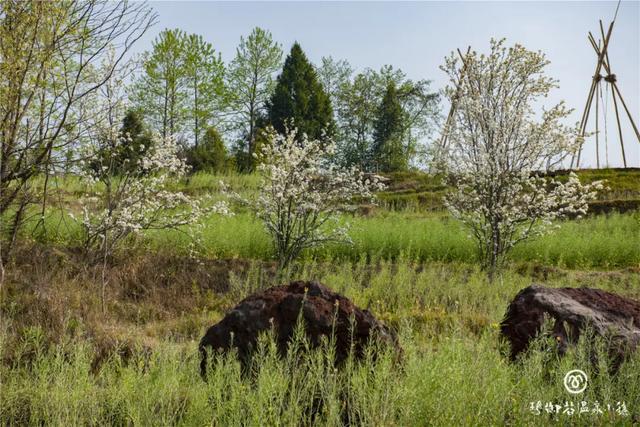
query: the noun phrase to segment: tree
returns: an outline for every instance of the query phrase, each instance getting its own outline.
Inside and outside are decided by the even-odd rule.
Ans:
[[[131,132],[123,133],[119,125],[124,116],[125,97],[122,89],[124,77],[115,71],[102,88],[89,99],[94,110],[100,114],[91,121],[81,124],[85,129],[81,147],[85,159],[90,162],[90,167],[81,168],[81,177],[89,184],[92,191],[80,199],[82,207],[82,218],[77,219],[81,226],[84,248],[91,261],[100,261],[102,265],[101,298],[103,313],[105,309],[105,292],[107,284],[106,272],[108,259],[128,236],[148,230],[175,229],[186,226],[195,227],[203,216],[213,212],[228,213],[227,205],[223,202],[211,204],[170,189],[169,182],[185,175],[189,168],[177,155],[178,147],[172,138],[161,139],[156,136],[154,141],[134,156],[122,158],[134,144]],[[127,120],[123,120],[124,126],[135,133],[143,130],[130,111]],[[101,66],[108,68],[113,60],[112,56]]]
[[[374,133],[377,114],[390,82],[395,84],[397,95],[403,114],[403,139],[402,144],[407,150],[408,163],[414,160],[416,156],[424,151],[428,139],[435,127],[438,115],[438,96],[430,91],[430,82],[426,80],[415,81],[408,79],[402,71],[387,65],[376,71],[369,69],[355,75],[351,80],[340,85],[340,89],[334,104],[336,115],[339,156],[346,165],[356,164],[365,170],[372,170],[374,166],[372,155],[374,151]]]
[[[67,149],[81,137],[80,126],[97,112],[84,106],[87,98],[104,86],[133,45],[155,21],[155,15],[145,4],[139,3],[77,0],[64,2],[36,2],[4,1],[0,3],[0,218],[7,219],[6,212],[13,212],[9,227],[2,227],[3,231],[7,229],[14,238],[24,217],[26,206],[33,202],[42,202],[42,214],[46,206],[48,182],[52,171],[68,162]],[[37,174],[45,177],[44,190],[32,190],[30,183]],[[109,68],[98,67],[101,61],[113,50],[117,51]]]
[[[371,170],[371,156],[373,141],[373,133],[376,111],[379,104],[379,90],[375,74],[371,69],[364,72],[357,74],[352,81],[343,86],[337,97],[336,110],[338,129],[338,142],[339,156],[346,166],[356,165],[364,170]]]
[[[191,167],[194,172],[202,171],[215,172],[221,172],[225,170],[227,166],[227,151],[223,140],[220,134],[214,127],[208,128],[200,145],[191,147],[187,150],[187,164]]]
[[[392,81],[388,83],[386,92],[379,107],[374,127],[373,162],[380,171],[387,172],[406,170],[408,165],[408,149],[403,145],[404,141],[403,135],[405,131],[404,119],[405,119],[403,110],[398,99],[395,83]]]
[[[290,53],[286,59],[282,72],[278,77],[274,92],[268,104],[268,116],[270,124],[280,133],[285,133],[288,123],[292,120],[299,132],[299,137],[305,134],[312,140],[321,139],[324,134],[332,137],[334,130],[333,112],[330,99],[318,79],[315,69],[306,57],[297,41],[292,47]]]
[[[166,29],[157,36],[153,43],[151,52],[146,52],[143,56],[143,73],[135,82],[132,91],[132,97],[137,108],[145,113],[145,118],[152,124],[155,131],[160,133],[163,139],[177,136],[184,129],[187,118],[187,83],[185,61],[185,35],[183,31],[176,29],[172,30]]]
[[[344,89],[345,85],[348,85],[353,71],[347,60],[336,60],[331,57],[321,57],[321,65],[316,70],[319,81],[330,98],[332,106],[337,105],[339,95]]]
[[[376,176],[367,177],[356,168],[343,168],[330,159],[335,146],[331,141],[312,140],[293,129],[279,135],[272,127],[268,133],[269,143],[263,145],[259,157],[260,162],[257,168],[262,178],[257,198],[247,202],[254,209],[272,238],[280,270],[284,270],[300,253],[303,249],[334,241],[349,242],[347,225],[339,221],[338,214],[346,209],[354,199],[371,201],[374,197],[373,191],[383,188]]]
[[[117,175],[128,173],[135,173],[140,160],[151,148],[153,141],[151,133],[146,129],[142,120],[141,115],[138,111],[130,109],[125,113],[119,133],[123,136],[124,140],[118,146],[117,152],[110,148],[97,155],[100,157],[109,157],[112,163],[110,170]],[[107,158],[101,158],[99,159],[94,156],[94,161],[90,162],[90,166],[95,170],[103,165],[107,164]]]
[[[136,110],[130,109],[125,113],[120,131],[121,134],[130,139],[131,143],[127,147],[127,152],[123,153],[118,160],[120,165],[120,169],[131,168],[133,164],[137,164],[142,156],[152,147],[153,141],[152,134],[146,127],[142,119],[142,114]],[[125,159],[129,159],[127,167],[125,164]]]
[[[198,146],[203,130],[208,131],[209,127],[214,125],[213,120],[226,106],[227,98],[224,82],[224,64],[219,54],[217,56],[211,43],[205,42],[201,35],[191,34],[184,39],[184,68],[187,81],[188,101],[187,114],[193,125],[192,130],[194,145]]]
[[[548,62],[542,53],[529,51],[517,44],[507,49],[502,41],[491,40],[491,53],[480,56],[474,51],[465,58],[466,70],[457,90],[456,83],[460,77],[457,57],[452,53],[442,68],[449,76],[453,84],[446,88],[445,94],[451,101],[459,89],[453,120],[449,129],[449,145],[444,148],[443,160],[452,190],[447,194],[445,202],[451,213],[468,227],[476,241],[478,254],[483,268],[487,270],[491,279],[502,264],[507,253],[518,243],[547,231],[554,220],[567,215],[583,215],[586,211],[588,202],[602,186],[601,181],[583,186],[573,173],[565,184],[553,178],[541,176],[540,171],[556,168],[579,144],[577,129],[566,126],[560,122],[571,113],[562,102],[544,111],[538,119],[533,108],[558,82],[544,75],[544,69]]]
[[[239,166],[251,170],[257,132],[257,122],[265,107],[273,88],[273,75],[281,66],[282,53],[281,46],[273,41],[271,33],[256,27],[247,38],[241,37],[239,45],[236,50],[236,55],[230,65],[227,80],[231,98],[231,108],[234,112],[235,117],[234,121],[236,130],[240,133],[240,142],[238,151],[246,154],[242,156],[248,164]]]

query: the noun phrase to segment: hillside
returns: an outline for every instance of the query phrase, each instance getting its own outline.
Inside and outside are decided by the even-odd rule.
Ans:
[[[447,188],[439,177],[420,172],[400,172],[386,175],[389,179],[387,190],[379,194],[379,199],[386,208],[396,210],[410,208],[431,210],[435,211],[443,209],[442,198]],[[640,209],[640,168],[611,168],[607,169],[587,169],[575,171],[583,183],[588,183],[598,180],[604,180],[607,190],[599,194],[598,200],[590,203],[590,210],[594,213],[625,212]],[[552,176],[568,176],[569,171],[563,170],[553,173]]]

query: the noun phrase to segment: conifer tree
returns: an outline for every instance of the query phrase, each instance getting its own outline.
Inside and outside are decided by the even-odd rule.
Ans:
[[[201,142],[198,146],[190,147],[187,153],[187,164],[192,167],[193,172],[201,171],[216,172],[221,172],[225,170],[227,165],[227,149],[221,136],[215,127],[208,127]]]
[[[384,96],[378,110],[374,130],[374,142],[372,158],[379,171],[386,172],[391,172],[395,171],[406,170],[408,165],[407,151],[404,146],[403,136],[404,128],[403,122],[404,118],[404,113],[401,105],[399,101],[395,84],[392,80],[388,85]]]
[[[332,136],[335,127],[330,99],[319,80],[314,67],[309,61],[297,41],[291,49],[290,53],[286,59],[282,72],[278,77],[275,90],[268,105],[268,117],[271,124],[278,133],[286,133],[285,127],[291,119],[298,130],[298,135],[306,134],[309,139],[320,139],[325,131],[327,136]]]

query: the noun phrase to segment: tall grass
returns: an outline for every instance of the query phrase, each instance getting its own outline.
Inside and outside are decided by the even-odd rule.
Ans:
[[[100,304],[89,297],[92,286],[84,286],[81,277],[63,283],[68,286],[45,286],[46,293],[26,287],[8,291],[12,301],[0,302],[3,318],[0,333],[0,425],[310,425],[421,425],[634,425],[640,415],[640,384],[637,380],[639,356],[625,363],[618,375],[610,376],[605,367],[596,372],[583,345],[559,361],[542,340],[521,362],[511,363],[502,355],[505,349],[498,337],[498,327],[507,303],[519,289],[531,283],[532,277],[509,270],[492,285],[477,266],[459,263],[423,263],[401,256],[393,262],[381,258],[340,263],[309,261],[297,265],[296,278],[322,281],[398,330],[404,353],[399,363],[388,353],[334,370],[331,351],[322,348],[303,357],[278,358],[272,340],[264,339],[249,375],[244,375],[233,355],[218,358],[206,383],[199,378],[197,342],[207,326],[220,319],[223,313],[249,293],[272,284],[257,261],[231,275],[228,292],[204,292],[199,284],[173,282],[173,267],[155,266],[185,298],[192,292],[191,311],[183,312],[185,304],[178,305],[174,314],[169,301],[159,305],[151,292],[131,296],[125,288],[118,301],[111,302],[111,317],[97,316]],[[620,273],[552,272],[547,281],[550,286],[596,286],[638,298],[640,294],[640,276]],[[580,400],[605,405],[624,401],[631,414],[625,418],[613,412],[600,415],[532,414],[528,406],[538,401],[564,405],[566,401],[578,405]],[[80,319],[95,319],[102,331],[112,331],[117,342],[119,330],[138,338],[141,346],[130,345],[96,365],[97,355],[104,353],[89,326]],[[591,382],[585,395],[568,395],[561,384],[564,374],[575,367],[587,371]],[[46,313],[82,324],[63,328],[59,342],[48,341]],[[24,306],[37,300],[42,317],[34,324]],[[52,264],[51,281],[65,281],[64,263]],[[56,310],[47,304],[65,303]],[[134,320],[126,314],[138,313]],[[149,340],[156,344],[142,347]]]
[[[357,260],[363,257],[371,259],[380,258],[392,260],[401,256],[419,261],[441,261],[476,262],[475,242],[461,224],[443,215],[423,215],[391,212],[371,217],[357,217],[345,218],[351,225],[352,244],[333,244],[306,251],[302,256],[307,259],[332,260]],[[584,219],[560,222],[557,230],[545,236],[525,242],[515,248],[509,256],[512,261],[537,263],[568,268],[619,268],[640,265],[640,222],[636,216],[628,214],[614,214],[607,216],[589,217]],[[249,214],[239,214],[230,218],[214,217],[208,220],[201,236],[204,254],[211,257],[269,259],[273,256],[270,240],[261,223]],[[173,232],[151,234],[151,245],[158,250],[164,247],[183,248],[188,244],[186,237]]]
[[[402,212],[383,212],[369,217],[346,216],[342,219],[351,225],[352,244],[331,244],[303,252],[303,259],[334,260],[384,259],[393,260],[402,256],[417,261],[476,262],[475,242],[461,224],[444,214],[433,214]],[[536,263],[575,269],[610,269],[640,266],[640,217],[636,214],[612,214],[558,222],[558,229],[544,236],[527,241],[515,247],[508,258],[515,262]],[[201,255],[210,258],[245,258],[266,260],[273,259],[274,253],[270,239],[261,222],[250,213],[241,212],[231,217],[212,216],[206,219],[198,238]],[[47,235],[43,238],[46,242],[70,246],[78,245],[80,238],[80,225],[60,210],[51,210],[47,217]],[[180,230],[148,231],[140,241],[145,248],[183,255],[191,251],[193,240]]]
[[[625,363],[615,377],[593,369],[582,345],[560,361],[536,350],[518,363],[510,364],[499,354],[494,331],[473,338],[454,332],[432,345],[421,345],[421,337],[405,327],[400,333],[404,354],[400,364],[387,352],[376,358],[368,357],[362,362],[348,361],[343,369],[334,369],[332,353],[326,348],[279,359],[273,341],[265,338],[253,362],[251,373],[245,376],[233,356],[218,356],[205,384],[198,375],[195,347],[164,344],[146,358],[141,352],[126,361],[115,355],[96,372],[92,373],[90,344],[71,342],[49,351],[37,351],[30,361],[8,368],[5,364],[0,367],[3,388],[0,421],[3,425],[171,425],[202,426],[322,425],[337,426],[350,422],[355,425],[377,426],[526,425],[635,425],[640,405],[640,388],[637,377],[640,361],[637,357]],[[591,381],[585,395],[571,396],[562,386],[563,375],[576,366],[587,372]],[[538,401],[576,408],[576,413],[536,414],[530,410],[531,403]],[[596,401],[604,408],[609,404],[612,409],[602,414],[577,414],[581,400],[592,408]],[[630,413],[625,416],[617,414],[614,407],[623,401]]]

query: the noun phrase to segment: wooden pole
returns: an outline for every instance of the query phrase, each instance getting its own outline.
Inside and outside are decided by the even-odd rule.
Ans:
[[[597,169],[601,168],[600,167],[599,154],[599,101],[598,92],[595,96],[596,98],[595,123],[596,155],[596,161]],[[601,88],[600,84],[596,90],[596,91],[601,93]]]
[[[616,83],[617,82],[613,82],[612,85],[620,100],[627,114],[636,135],[638,141],[640,144],[640,133],[631,115]]]
[[[596,84],[597,84],[597,80],[594,76],[592,82],[581,120],[579,128],[579,133],[580,137],[584,137],[584,136],[588,114],[591,105]],[[577,157],[576,168],[579,168],[580,155],[582,148],[583,143],[581,143],[579,149]],[[570,169],[573,169],[574,163],[576,159],[575,153],[572,155]]]
[[[627,167],[625,151],[620,120],[616,97],[615,90],[612,90],[612,95],[614,103],[614,108],[616,116],[616,120],[618,128],[619,140],[620,138],[621,151],[623,159],[623,164],[625,168]],[[611,75],[610,70],[610,63],[608,54],[608,50],[605,54],[604,64],[606,65],[605,69],[609,75]],[[604,35],[604,30],[603,25],[600,19],[600,26],[601,34]],[[606,81],[609,82],[609,80]]]
[[[614,91],[612,91],[612,94],[614,103],[614,107],[619,134],[621,148],[623,160],[623,164],[625,168],[627,167],[626,158],[625,154],[624,147],[622,132],[619,116],[618,108],[616,99],[616,95]]]
[[[604,38],[603,44],[603,48],[599,55],[590,90],[585,107],[581,123],[580,136],[582,139],[584,136],[589,114],[593,98],[594,89],[597,83],[596,82],[599,78],[600,71],[603,63],[614,24],[615,23],[611,21],[607,34]],[[583,142],[581,142],[577,155],[576,168],[579,168],[580,158],[582,150]],[[570,168],[573,169],[575,154],[572,158]],[[601,27],[602,25],[602,21],[600,21]]]
[[[456,92],[452,100],[452,104],[447,118],[444,125],[443,132],[440,142],[440,146],[444,149],[446,146],[448,138],[449,128],[455,112],[457,101],[460,96],[461,92],[461,86],[467,66],[466,57],[469,55],[471,47],[469,45],[465,56],[464,57],[458,48],[457,51],[461,58],[463,63],[458,81],[456,87]]]

